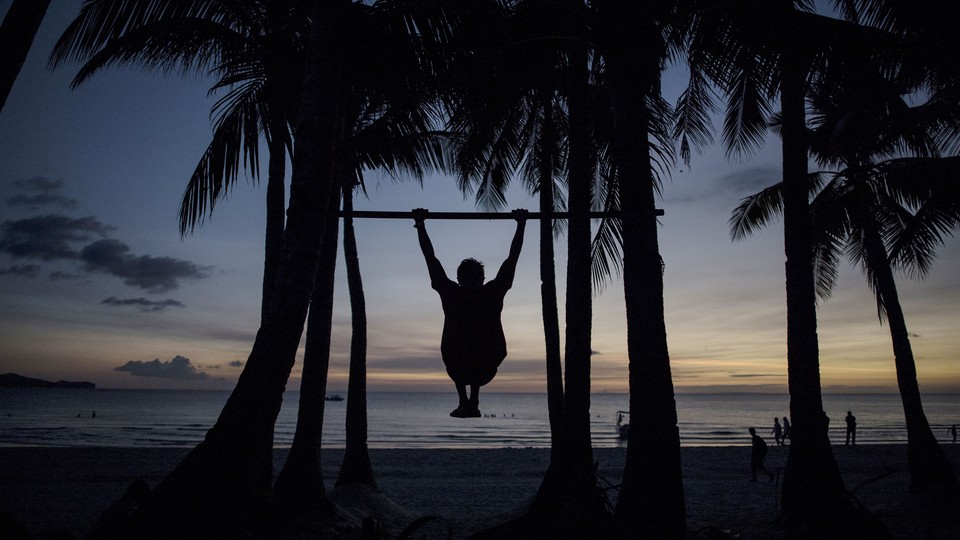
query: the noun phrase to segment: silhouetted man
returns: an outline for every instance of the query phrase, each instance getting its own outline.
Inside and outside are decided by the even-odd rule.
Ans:
[[[857,426],[855,417],[850,410],[845,417],[846,425],[846,445],[856,445],[856,428]]]
[[[751,436],[751,467],[752,481],[757,482],[757,471],[761,471],[767,474],[771,482],[774,478],[774,475],[766,469],[764,461],[768,451],[767,445],[763,439],[756,434],[755,428],[751,427],[748,430]]]
[[[461,418],[481,416],[478,405],[479,387],[491,382],[507,353],[505,339],[500,317],[505,295],[512,285],[521,248],[527,215],[527,210],[516,210],[512,213],[517,222],[517,227],[507,259],[503,262],[495,278],[485,284],[483,264],[471,258],[463,260],[457,270],[457,282],[450,280],[436,257],[424,223],[429,211],[415,208],[413,215],[421,249],[424,255],[433,288],[440,296],[445,317],[441,343],[441,355],[448,374],[455,384],[459,398],[459,405],[449,416]],[[470,396],[465,388],[470,385]]]

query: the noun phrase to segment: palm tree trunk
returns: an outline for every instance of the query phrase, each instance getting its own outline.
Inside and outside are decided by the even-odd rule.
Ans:
[[[619,48],[607,55],[607,67],[616,115],[614,153],[623,219],[623,276],[627,323],[630,402],[630,428],[623,478],[615,512],[618,527],[622,535],[654,538],[681,538],[685,536],[685,508],[677,416],[667,343],[664,308],[662,260],[659,252],[655,200],[655,183],[650,156],[644,90],[657,87],[660,73],[659,62],[645,63],[640,56],[642,49],[631,43],[621,43]],[[636,26],[615,33],[624,37],[636,35]]]
[[[574,536],[597,532],[598,519],[606,513],[603,496],[598,488],[595,475],[590,430],[590,375],[592,314],[590,205],[593,173],[593,162],[588,128],[587,55],[584,42],[572,38],[568,47],[569,60],[568,95],[567,105],[569,117],[568,188],[570,218],[568,224],[568,253],[566,299],[566,325],[563,436],[562,444],[553,455],[557,460],[551,462],[532,505],[530,514],[537,517],[540,525],[561,533]],[[567,28],[574,29],[582,18],[582,0],[571,0]]]
[[[43,20],[51,0],[13,0],[0,26],[0,51],[4,51],[0,58],[0,112],[2,110],[11,90],[28,55],[37,32]]]
[[[875,228],[869,226],[865,232],[868,255],[879,300],[887,316],[894,351],[898,385],[904,411],[908,437],[908,466],[910,474],[910,492],[957,492],[960,487],[954,469],[936,440],[923,409],[918,382],[916,366],[903,311],[898,296],[895,280],[883,242]]]
[[[269,144],[268,180],[266,198],[266,218],[265,251],[261,306],[261,320],[265,315],[276,280],[283,238],[285,203],[285,180],[286,148],[281,141],[273,140]]]
[[[548,411],[551,433],[551,442],[552,462],[556,458],[556,454],[563,443],[563,418],[564,396],[556,279],[555,272],[555,256],[553,232],[553,220],[543,217],[540,221],[540,252],[539,256],[541,287],[541,305],[544,328]],[[541,132],[539,152],[539,210],[544,214],[554,212],[554,175],[553,166],[556,143],[556,132],[553,122],[554,109],[552,92],[547,92],[542,98],[543,127]]]
[[[350,5],[347,0],[317,2],[306,57],[306,72],[297,129],[297,138],[287,223],[276,286],[247,362],[234,390],[214,426],[206,436],[154,490],[150,502],[142,512],[143,524],[157,535],[175,536],[178,532],[199,535],[206,531],[222,538],[226,531],[234,531],[253,515],[259,495],[270,488],[272,478],[273,432],[286,383],[295,359],[314,287],[325,224],[324,216],[335,176],[335,154],[340,135],[338,119],[340,56],[335,48],[338,12]],[[332,295],[332,291],[317,291],[323,295]]]
[[[364,295],[352,217],[348,214],[353,210],[352,199],[353,186],[345,183],[343,188],[344,206],[344,255],[346,263],[349,293],[351,305],[353,334],[352,334],[346,414],[346,439],[344,457],[335,486],[362,484],[377,490],[375,478],[367,446],[367,416],[366,371],[367,321]]]
[[[336,267],[339,221],[335,211],[339,206],[339,196],[331,197],[327,221],[316,279],[316,284],[309,311],[305,349],[301,379],[297,422],[290,451],[274,485],[274,491],[283,496],[289,503],[309,511],[324,510],[326,501],[326,491],[323,480],[320,457],[330,352],[333,305],[333,295],[325,293],[333,291]]]
[[[791,417],[793,421],[789,451],[782,492],[782,511],[788,525],[799,528],[816,526],[829,528],[838,526],[851,508],[837,464],[833,456],[828,435],[829,420],[823,410],[820,381],[815,288],[807,174],[807,144],[804,138],[805,120],[805,73],[799,58],[787,48],[782,57],[781,77],[784,214],[784,237],[787,315],[787,354]]]

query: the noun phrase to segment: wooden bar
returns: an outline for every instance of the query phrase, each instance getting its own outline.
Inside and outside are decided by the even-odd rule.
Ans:
[[[457,212],[431,211],[426,213],[426,219],[459,220],[512,220],[515,216],[510,212]],[[351,214],[353,218],[364,219],[368,218],[377,219],[413,219],[413,213],[409,211],[374,211],[354,210]],[[551,213],[533,212],[527,212],[528,221],[545,218],[552,219],[569,219],[571,212],[555,212]],[[589,217],[593,219],[612,218],[620,218],[623,212],[589,212]],[[664,215],[663,209],[656,209],[656,216]],[[347,212],[339,211],[338,216],[343,218]]]

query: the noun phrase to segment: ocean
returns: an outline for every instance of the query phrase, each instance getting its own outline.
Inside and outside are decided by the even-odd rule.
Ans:
[[[0,446],[191,447],[200,442],[214,423],[228,397],[229,391],[0,388]],[[545,394],[503,393],[481,393],[482,418],[454,419],[447,415],[456,405],[455,393],[368,393],[368,443],[371,448],[505,448],[550,447],[546,398]],[[714,446],[749,445],[748,428],[752,426],[771,444],[773,417],[789,416],[789,399],[787,395],[742,393],[738,394],[679,394],[677,400],[681,446]],[[831,421],[830,437],[835,444],[843,444],[846,411],[851,410],[858,420],[857,444],[906,443],[906,430],[898,394],[824,394],[824,408]],[[618,411],[628,409],[627,394],[597,394],[591,397],[592,441],[596,448],[624,446],[616,427]],[[938,439],[949,442],[948,426],[960,423],[960,395],[925,395],[923,407]],[[343,447],[346,401],[326,401],[323,439],[326,446]],[[290,446],[296,423],[298,392],[287,392],[276,426],[275,446]]]

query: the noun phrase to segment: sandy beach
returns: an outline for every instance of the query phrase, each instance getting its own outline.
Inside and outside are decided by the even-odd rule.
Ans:
[[[189,449],[161,448],[48,448],[0,447],[0,511],[6,512],[36,535],[65,531],[79,538],[87,532],[103,510],[116,500],[133,480],[143,478],[153,487]],[[451,521],[457,539],[502,520],[534,493],[549,459],[547,449],[452,450],[370,450],[381,491],[415,515],[439,515]],[[689,536],[706,527],[716,527],[743,538],[776,538],[783,535],[772,523],[777,512],[779,480],[750,482],[749,447],[689,447],[682,450]],[[863,445],[854,447],[837,446],[833,449],[848,488],[862,505],[882,518],[897,538],[960,538],[960,514],[931,497],[909,495],[905,445]],[[613,484],[619,482],[625,449],[599,449],[594,451],[601,476]],[[324,450],[323,468],[331,486],[342,456],[341,449]],[[785,464],[787,449],[772,447],[767,465],[774,472]],[[943,445],[956,469],[960,464],[960,445]],[[281,466],[287,451],[279,448],[275,453],[276,469]]]

